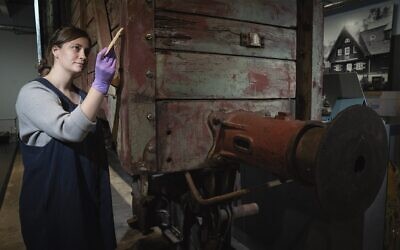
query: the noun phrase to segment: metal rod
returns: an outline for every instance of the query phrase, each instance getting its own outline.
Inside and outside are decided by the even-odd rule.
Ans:
[[[224,201],[236,199],[244,195],[245,194],[249,193],[249,190],[245,189],[240,190],[222,195],[211,197],[213,198],[204,199],[199,192],[196,186],[195,185],[190,173],[186,171],[185,176],[186,180],[190,190],[193,197],[199,204],[204,205],[209,205],[222,202]]]
[[[186,180],[190,190],[193,197],[199,204],[204,205],[210,205],[227,201],[237,199],[244,195],[257,190],[269,188],[283,184],[279,181],[278,180],[265,183],[259,186],[254,187],[250,188],[240,189],[240,190],[221,195],[216,196],[206,199],[203,198],[195,185],[191,175],[190,172],[186,172],[185,175]],[[291,181],[292,180],[288,180],[287,182]]]
[[[42,59],[42,55],[41,38],[40,20],[39,5],[39,0],[34,0],[34,5],[35,21],[36,33],[37,51],[37,57],[38,63],[40,63]]]

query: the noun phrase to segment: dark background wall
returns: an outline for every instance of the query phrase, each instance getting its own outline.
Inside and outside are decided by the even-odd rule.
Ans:
[[[5,4],[6,1],[0,0],[0,54],[2,59],[0,61],[0,87],[3,89],[0,92],[0,132],[5,131],[14,132],[15,129],[13,120],[16,116],[14,105],[19,90],[23,84],[37,76],[35,66],[37,61],[35,28],[33,5],[33,1],[7,1],[8,4]]]

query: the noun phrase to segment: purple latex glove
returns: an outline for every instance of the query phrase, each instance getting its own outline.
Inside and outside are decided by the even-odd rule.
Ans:
[[[111,49],[107,55],[104,55],[107,49],[108,48],[103,48],[97,55],[95,69],[95,78],[92,84],[92,87],[103,94],[107,94],[109,86],[114,75],[116,68],[116,58],[114,50],[115,49]]]

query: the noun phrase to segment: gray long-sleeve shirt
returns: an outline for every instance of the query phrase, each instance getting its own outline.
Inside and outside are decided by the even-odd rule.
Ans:
[[[79,104],[75,110],[70,113],[66,111],[62,108],[60,99],[54,92],[37,81],[32,81],[22,87],[18,95],[16,103],[16,109],[19,125],[19,135],[21,140],[26,144],[32,146],[45,146],[53,137],[61,141],[76,142],[82,141],[89,132],[95,128],[96,123],[89,120],[82,111]]]

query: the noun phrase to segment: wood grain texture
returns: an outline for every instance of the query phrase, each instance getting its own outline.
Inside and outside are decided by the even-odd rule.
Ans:
[[[295,62],[290,61],[243,57],[206,54],[184,53],[172,53],[157,53],[157,99],[222,99],[293,98],[295,97],[296,77]]]
[[[86,31],[90,37],[91,38],[92,46],[96,44],[97,44],[97,27],[95,18],[92,18],[90,22],[88,23],[86,27]]]
[[[97,36],[97,41],[98,47],[102,49],[103,48],[107,46],[111,41],[111,30],[109,26],[108,19],[108,15],[104,0],[93,0],[93,4],[92,4],[95,21],[96,32]]]
[[[145,39],[146,34],[153,32],[154,22],[154,10],[153,5],[143,1],[128,1],[122,1],[122,8],[121,27],[124,27],[125,31],[121,46],[121,58],[123,66],[121,73],[121,78],[123,83],[120,87],[120,99],[121,107],[119,111],[118,149],[121,162],[125,168],[134,171],[142,162],[145,168],[151,169],[151,162],[144,162],[143,153],[145,152],[147,143],[155,137],[156,131],[155,132],[156,121],[147,119],[149,115],[155,118],[155,58],[153,42]]]
[[[110,25],[110,27],[112,30],[120,26],[120,18],[121,20],[120,14],[121,0],[115,0],[111,1],[107,1],[106,7],[107,9]]]
[[[301,120],[318,119],[321,117],[322,87],[323,57],[322,35],[323,27],[322,5],[320,0],[305,0],[299,1],[298,18],[298,28],[297,35],[298,39],[296,67],[297,71],[296,80],[302,84],[297,84],[296,93],[296,105],[297,109],[296,114],[296,118]]]
[[[182,12],[186,13],[195,14],[246,21],[259,23],[287,27],[296,27],[297,4],[297,0],[250,0],[187,0],[183,1],[169,0],[156,0],[156,9]]]
[[[285,59],[295,60],[296,56],[296,34],[295,30],[243,22],[207,17],[165,12],[157,12],[155,18],[156,48],[163,49],[179,50],[212,53],[251,56]],[[264,48],[249,48],[240,45],[240,33],[248,34],[249,33],[256,33],[260,36],[264,37]]]
[[[80,26],[80,18],[81,10],[80,6],[79,1],[77,1],[71,4],[75,4],[74,5],[71,11],[71,23],[75,25],[76,26]]]

